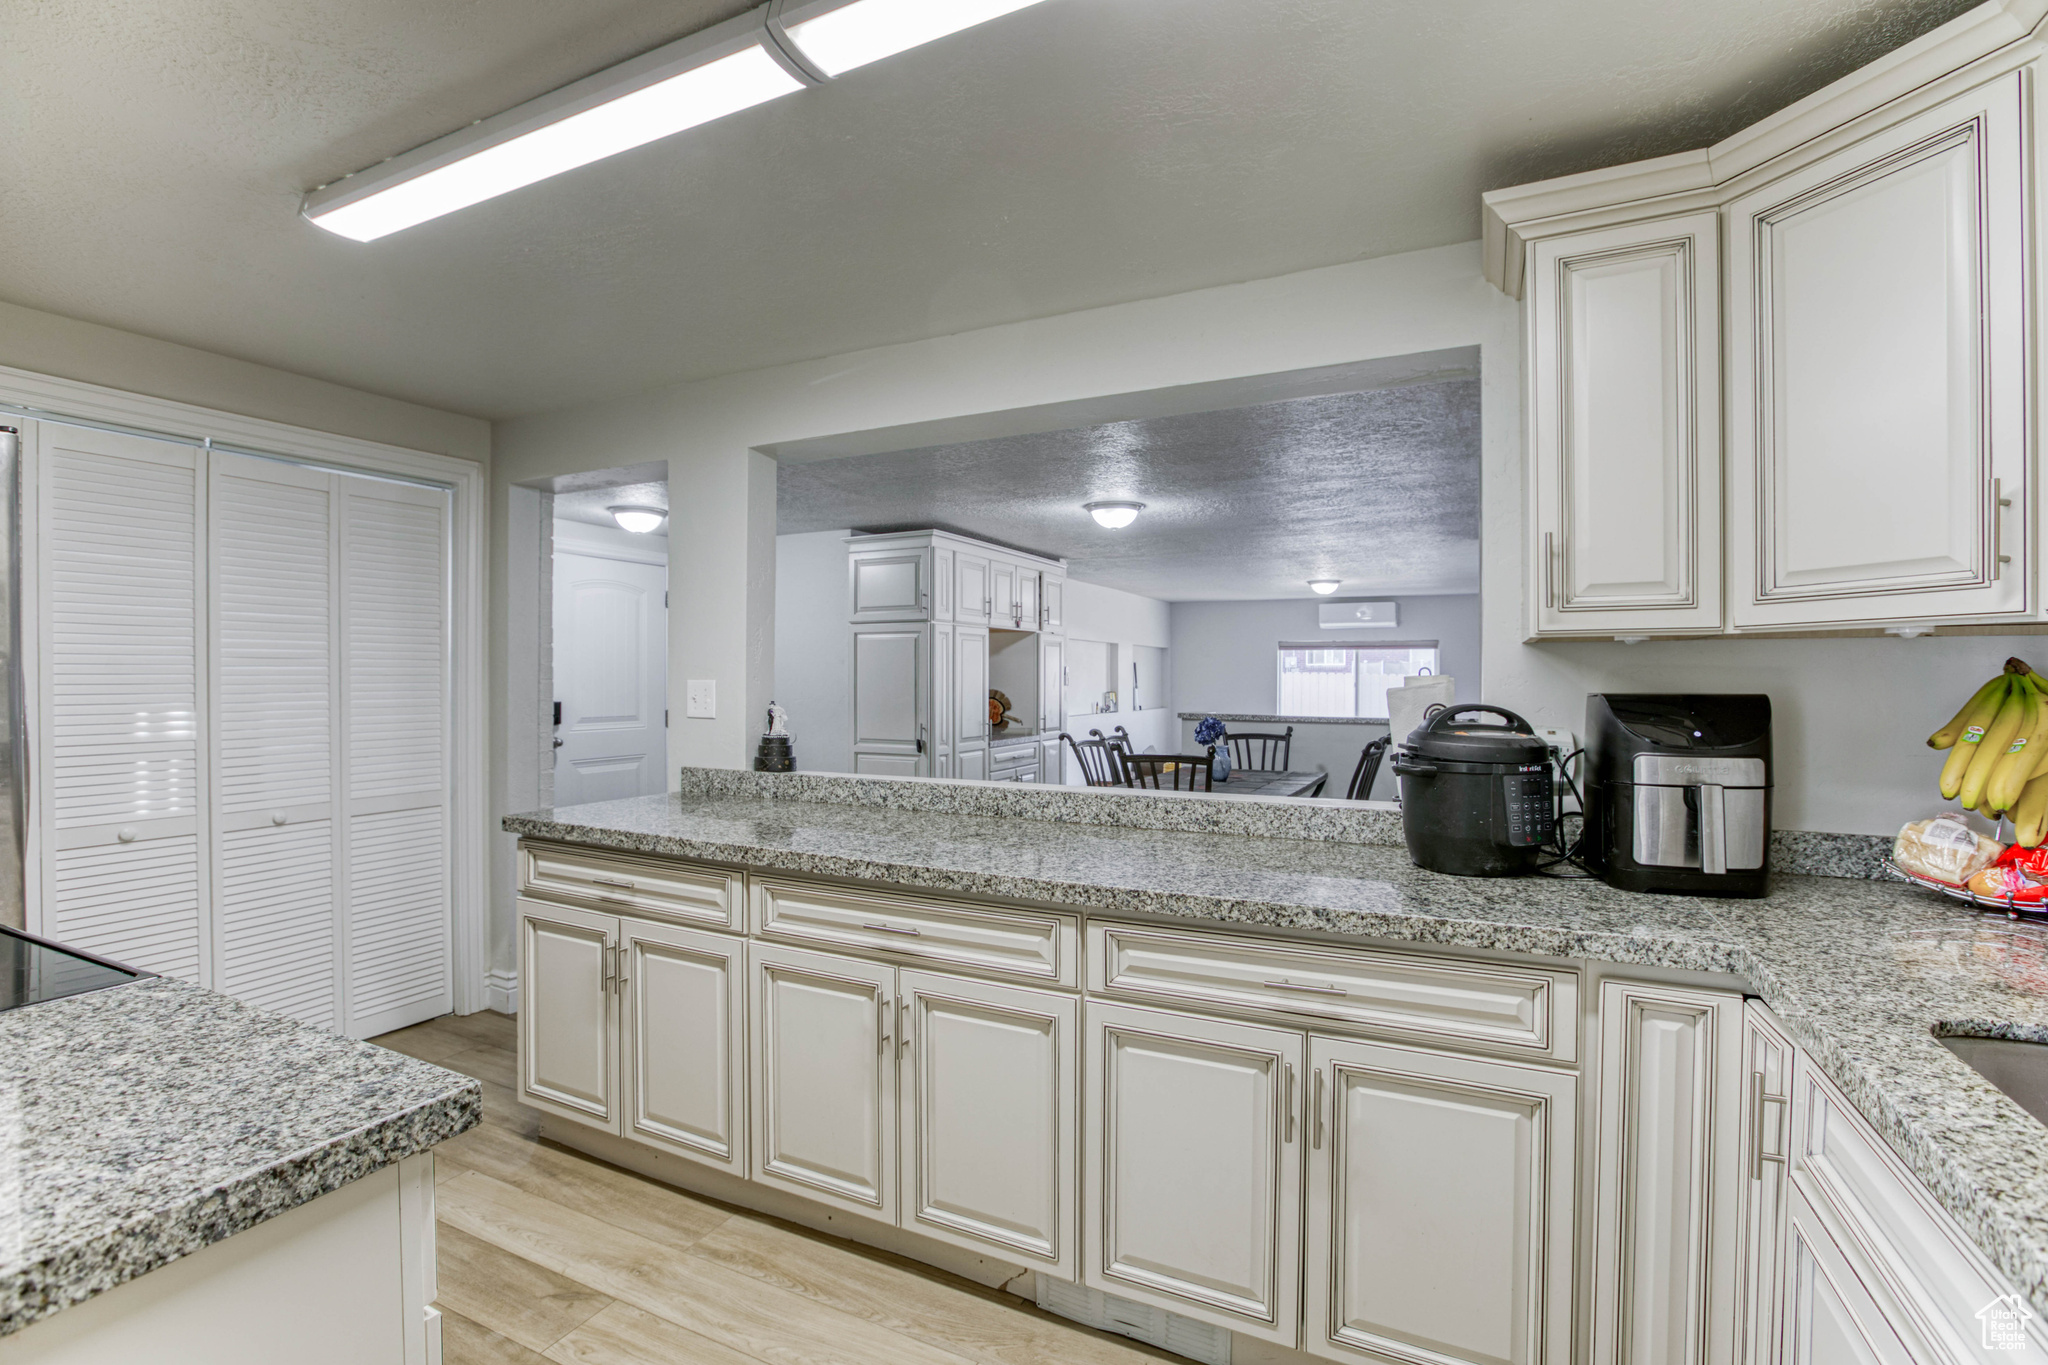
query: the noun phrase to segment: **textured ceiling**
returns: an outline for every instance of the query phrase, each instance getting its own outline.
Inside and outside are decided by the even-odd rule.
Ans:
[[[652,481],[602,488],[555,493],[552,509],[556,518],[616,529],[619,524],[607,509],[612,505],[637,504],[666,509],[669,505],[666,481]],[[666,539],[667,522],[648,535]]]
[[[778,532],[944,528],[1067,560],[1071,577],[1167,600],[1250,600],[1310,596],[1307,579],[1338,577],[1345,593],[1476,593],[1479,580],[1479,384],[1468,378],[920,449],[781,466],[778,472]],[[1148,505],[1132,526],[1117,531],[1098,527],[1081,504],[1103,499],[1134,499]]]
[[[8,0],[0,64],[0,294],[11,301],[486,417],[540,411],[669,382],[1469,239],[1482,189],[1708,144],[1962,11],[1968,0],[1727,0],[1695,5],[1588,0],[1053,0],[845,77],[366,246],[335,238],[295,218],[301,192],[748,7],[736,0]]]

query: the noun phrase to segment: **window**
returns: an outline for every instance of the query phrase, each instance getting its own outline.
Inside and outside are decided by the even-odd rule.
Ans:
[[[1437,641],[1388,644],[1282,644],[1279,649],[1277,713],[1286,716],[1318,716],[1387,719],[1388,710],[1387,692],[1410,675],[1436,674],[1440,667]]]

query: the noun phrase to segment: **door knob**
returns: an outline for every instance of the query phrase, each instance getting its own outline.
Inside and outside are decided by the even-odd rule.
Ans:
[[[285,813],[281,811],[273,811],[270,815],[270,820],[273,826],[284,826],[287,822],[287,817]]]

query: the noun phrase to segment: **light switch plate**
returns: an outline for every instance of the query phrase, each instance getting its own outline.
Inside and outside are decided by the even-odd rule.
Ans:
[[[686,718],[715,718],[715,680],[688,680],[686,686]]]

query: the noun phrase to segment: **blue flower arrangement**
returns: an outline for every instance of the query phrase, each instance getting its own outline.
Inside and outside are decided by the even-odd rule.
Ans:
[[[1213,715],[1204,718],[1197,724],[1194,735],[1195,741],[1198,745],[1211,745],[1219,742],[1227,735],[1227,729],[1223,722]]]

